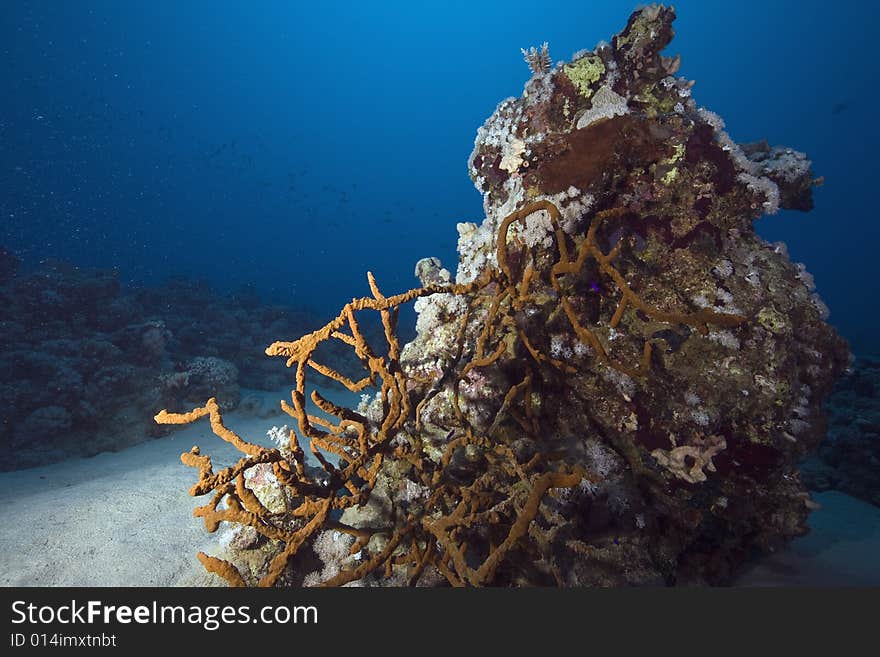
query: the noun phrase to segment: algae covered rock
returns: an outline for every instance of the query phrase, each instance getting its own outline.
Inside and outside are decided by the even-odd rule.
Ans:
[[[811,502],[796,469],[797,460],[815,448],[826,432],[822,402],[848,360],[847,347],[825,320],[825,310],[804,267],[790,262],[782,245],[768,244],[754,232],[753,220],[780,207],[804,210],[812,207],[813,176],[805,154],[763,143],[740,147],[725,132],[721,118],[695,104],[690,80],[675,76],[679,60],[659,55],[672,38],[673,9],[654,4],[633,14],[623,31],[607,43],[531,77],[521,98],[504,100],[479,131],[469,163],[471,177],[483,195],[486,217],[480,225],[460,224],[458,283],[473,282],[491,268],[507,268],[519,297],[497,300],[491,287],[480,292],[461,331],[461,314],[444,311],[444,298],[421,299],[419,337],[404,349],[404,365],[414,376],[455,368],[455,354],[474,352],[494,303],[516,305],[508,331],[510,344],[492,364],[471,370],[460,383],[449,382],[421,410],[424,425],[443,435],[454,414],[451,398],[457,394],[463,414],[476,426],[490,427],[510,389],[529,376],[531,425],[538,427],[535,451],[556,450],[600,476],[559,499],[558,541],[552,551],[565,585],[610,584],[658,581],[724,581],[754,545],[766,547],[803,533]],[[500,424],[493,429],[508,440],[519,427]]]

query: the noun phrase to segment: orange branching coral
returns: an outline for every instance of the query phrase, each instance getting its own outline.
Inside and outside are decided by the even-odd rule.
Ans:
[[[196,447],[181,456],[183,463],[198,469],[199,479],[189,492],[195,496],[213,493],[209,502],[194,511],[212,533],[225,521],[251,527],[278,547],[260,574],[258,585],[269,586],[292,581],[284,576],[295,555],[327,528],[355,537],[351,550],[361,560],[325,579],[323,585],[341,585],[374,575],[416,585],[429,569],[452,585],[493,585],[515,553],[527,550],[533,557],[547,551],[548,538],[533,521],[552,512],[542,506],[552,492],[597,479],[583,467],[548,448],[524,455],[513,448],[511,435],[528,435],[541,446],[541,419],[530,392],[540,373],[535,364],[576,372],[577,366],[542,352],[530,330],[517,321],[517,312],[532,301],[538,281],[547,278],[575,336],[591,347],[598,359],[622,372],[642,376],[650,369],[651,346],[646,341],[640,365],[632,367],[614,360],[591,329],[582,322],[569,299],[564,277],[579,273],[590,260],[617,285],[621,298],[609,322],[618,327],[628,306],[637,309],[655,321],[687,323],[706,333],[707,324],[737,325],[745,318],[705,310],[692,314],[665,312],[642,302],[613,263],[621,248],[619,243],[606,254],[598,247],[596,234],[603,221],[622,212],[614,209],[597,214],[586,236],[573,250],[561,228],[558,208],[548,201],[538,201],[508,216],[500,226],[497,242],[497,266],[469,285],[430,285],[389,297],[382,295],[371,273],[367,275],[372,296],[354,299],[327,325],[293,342],[275,342],[266,349],[267,355],[286,357],[288,367],[296,367],[291,403],[282,402],[282,409],[296,420],[298,432],[291,429],[286,449],[268,448],[246,441],[226,427],[215,399],[185,414],[161,412],[154,419],[163,424],[185,424],[207,416],[213,432],[245,454],[237,463],[215,473],[210,459]],[[456,424],[439,453],[426,448],[419,413],[432,392],[405,374],[395,328],[399,306],[414,299],[440,293],[466,298],[469,309],[462,318],[456,369],[450,378]],[[508,389],[489,427],[477,432],[459,404],[459,385],[472,371],[513,361],[520,380]],[[541,209],[550,213],[559,258],[543,275],[533,263],[514,276],[508,253],[507,236],[510,225]],[[339,512],[366,506],[382,472],[391,465],[424,494],[392,511],[393,521],[382,527],[358,527],[339,520]],[[352,409],[339,406],[312,389],[310,399],[327,417],[309,414],[305,403],[309,368],[355,392],[377,387],[382,418],[373,420]],[[318,346],[335,339],[350,347],[363,366],[364,376],[357,381],[313,359]],[[258,467],[268,468],[285,490],[285,508],[270,510],[248,486],[245,472]],[[384,330],[385,353],[376,353],[366,339],[355,314],[362,311],[379,312]],[[230,561],[198,554],[205,568],[239,587],[249,579]],[[309,451],[322,468],[309,468],[298,435],[309,440]],[[477,316],[482,325],[468,350],[468,323]],[[532,357],[532,365],[519,363],[517,345]]]

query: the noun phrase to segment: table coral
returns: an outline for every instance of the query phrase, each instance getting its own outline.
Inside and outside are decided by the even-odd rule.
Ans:
[[[213,532],[224,522],[250,527],[266,539],[255,552],[231,551],[226,558],[199,556],[207,568],[235,585],[591,585],[724,583],[754,547],[768,548],[802,533],[812,504],[795,468],[798,459],[816,447],[824,432],[823,399],[846,363],[847,347],[826,322],[803,270],[755,234],[752,221],[777,206],[809,209],[813,184],[808,159],[789,149],[737,146],[717,116],[695,107],[690,81],[674,77],[679,61],[659,54],[672,38],[673,9],[654,4],[634,13],[619,36],[577,59],[592,62],[588,76],[562,64],[529,80],[522,98],[503,101],[479,132],[469,167],[487,210],[483,225],[459,224],[459,270],[454,284],[435,258],[417,268],[424,286],[386,297],[368,274],[371,296],[354,299],[331,322],[298,340],[273,343],[266,351],[296,369],[291,401],[281,404],[297,425],[280,449],[248,443],[224,425],[216,400],[187,414],[159,413],[157,422],[179,424],[208,416],[213,432],[244,453],[239,462],[218,472],[197,447],[181,458],[200,473],[192,495],[212,495],[196,512]],[[375,391],[356,409],[338,406],[308,386],[314,374],[334,380],[353,392]],[[341,343],[355,355],[364,372],[359,379],[315,359],[319,344]],[[257,468],[272,474],[287,508],[266,508],[246,474]],[[414,300],[419,314],[416,339],[402,346],[395,333],[399,307]],[[381,350],[367,341],[357,314],[378,312],[385,336]],[[304,439],[319,468],[305,462]],[[322,414],[306,411],[307,393]],[[596,109],[612,100],[614,111]]]

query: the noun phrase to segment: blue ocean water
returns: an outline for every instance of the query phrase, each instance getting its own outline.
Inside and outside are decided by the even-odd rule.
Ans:
[[[481,200],[467,176],[466,164],[476,130],[504,97],[518,96],[530,74],[518,49],[548,41],[553,58],[562,59],[619,31],[634,5],[618,2],[261,3],[259,8],[232,2],[177,2],[123,3],[111,2],[5,2],[0,10],[0,241],[28,262],[52,256],[90,267],[117,267],[125,280],[152,282],[176,273],[202,277],[225,290],[252,282],[266,298],[333,311],[343,302],[366,291],[364,272],[370,268],[387,291],[413,287],[413,265],[419,258],[435,254],[448,266],[455,265],[455,222],[481,220]],[[739,142],[763,139],[806,151],[825,180],[811,213],[784,212],[759,222],[765,238],[787,242],[794,260],[805,261],[832,313],[832,321],[859,351],[873,351],[874,310],[863,298],[876,276],[873,252],[880,228],[870,217],[874,193],[868,158],[880,147],[873,114],[878,88],[871,84],[869,39],[862,3],[685,1],[677,3],[676,37],[666,53],[682,55],[681,74],[696,80],[695,99],[726,119],[731,136]]]

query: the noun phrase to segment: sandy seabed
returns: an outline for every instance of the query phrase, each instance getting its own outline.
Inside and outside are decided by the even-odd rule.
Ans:
[[[219,538],[206,532],[202,520],[192,517],[192,510],[204,502],[187,494],[196,477],[195,471],[180,464],[179,455],[197,444],[213,459],[216,470],[237,460],[241,453],[211,434],[206,421],[176,429],[170,436],[120,451],[0,475],[0,586],[182,586],[216,584],[218,579],[206,575],[195,557],[196,551],[217,552]],[[736,584],[743,586],[880,586],[880,509],[833,490],[813,496],[822,506],[810,516],[811,534],[792,542],[787,549],[765,557],[750,566]],[[241,417],[237,412],[226,415],[226,424],[249,441],[264,441],[268,428],[285,424],[290,418],[281,414],[265,419]],[[261,393],[272,406],[285,394]],[[342,401],[339,391],[321,391],[335,401]]]

